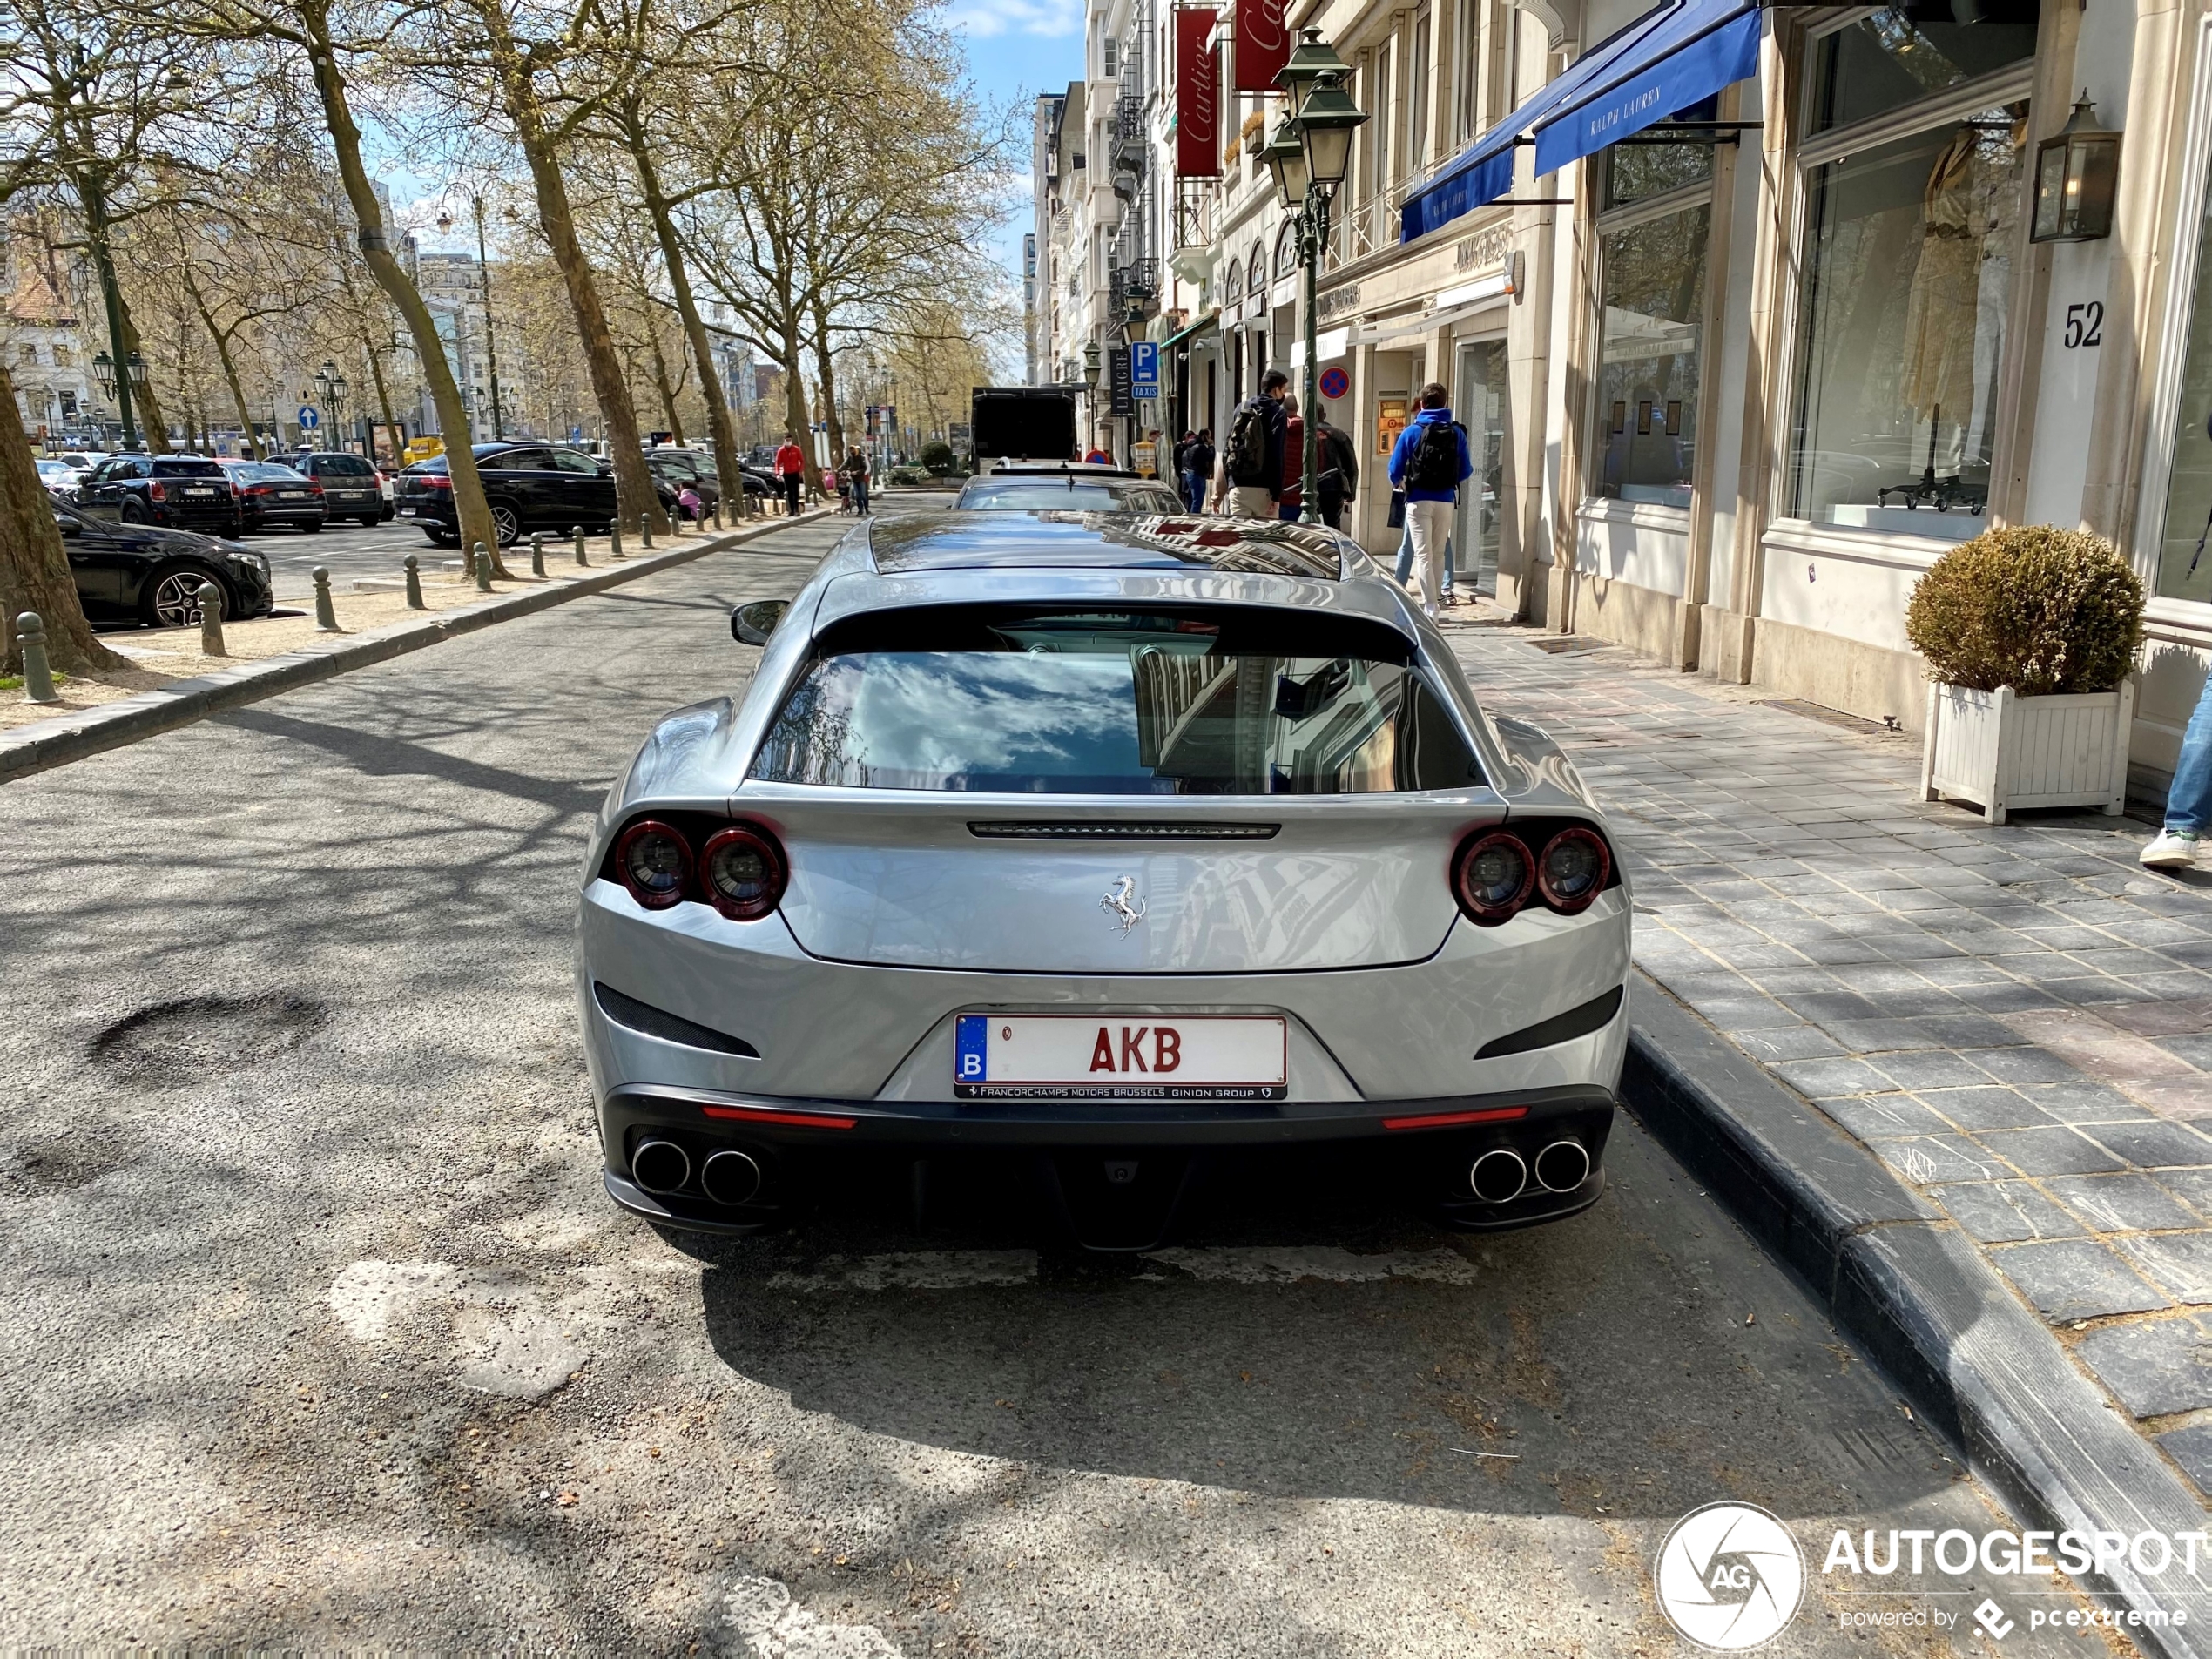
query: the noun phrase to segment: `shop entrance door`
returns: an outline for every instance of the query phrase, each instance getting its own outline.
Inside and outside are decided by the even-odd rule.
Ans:
[[[1453,398],[1453,414],[1467,433],[1473,474],[1460,492],[1453,528],[1452,554],[1455,588],[1494,598],[1499,554],[1502,450],[1504,443],[1507,375],[1505,341],[1463,342],[1459,346],[1457,381]]]

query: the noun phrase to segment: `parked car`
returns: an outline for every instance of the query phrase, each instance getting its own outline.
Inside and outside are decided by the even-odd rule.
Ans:
[[[1140,1246],[1151,1224],[1110,1205],[1172,1202],[1204,1149],[1306,1142],[1371,1152],[1454,1224],[1492,1229],[1558,1219],[1596,1201],[1626,1045],[1631,901],[1604,816],[1564,753],[1538,728],[1484,713],[1438,630],[1351,542],[1318,527],[1258,521],[1007,512],[879,521],[840,542],[796,597],[738,606],[732,632],[764,650],[747,688],[667,715],[617,776],[583,860],[576,981],[609,1196],[657,1224],[731,1233],[779,1222],[866,1162],[960,1157],[970,1147],[1042,1158],[1083,1240]]]
[[[246,618],[268,615],[273,604],[270,567],[265,556],[240,544],[184,531],[94,518],[59,505],[53,509],[86,620],[97,624],[188,625],[200,620],[199,587],[212,580],[221,591],[226,618]]]
[[[1157,482],[1134,477],[1082,475],[1049,476],[996,473],[968,479],[954,504],[957,510],[1074,510],[1188,516],[1188,509],[1171,488]]]
[[[158,455],[126,455],[103,459],[78,486],[73,501],[85,516],[178,529],[200,529],[235,536],[241,532],[241,504],[222,464],[212,457]]]
[[[372,464],[361,456],[341,452],[304,452],[283,458],[285,465],[320,484],[329,520],[354,519],[366,527],[374,527],[389,516],[380,476]]]
[[[242,534],[283,527],[306,533],[320,532],[328,518],[323,486],[285,462],[230,459],[224,463],[239,496]]]
[[[592,534],[604,533],[618,513],[617,489],[610,466],[571,446],[509,442],[476,444],[472,448],[501,546],[509,546],[534,529],[565,533],[578,524]],[[395,490],[397,517],[417,523],[433,544],[449,548],[459,542],[458,520],[446,457],[442,455],[409,466],[400,474]],[[672,509],[676,492],[658,482],[663,506]]]
[[[721,497],[721,489],[714,459],[686,448],[670,446],[647,448],[645,457],[658,482],[678,495],[688,485],[702,497],[703,511],[711,515]]]
[[[39,457],[33,461],[42,485],[58,499],[67,499],[81,480],[83,475],[81,469],[71,466],[64,460]]]

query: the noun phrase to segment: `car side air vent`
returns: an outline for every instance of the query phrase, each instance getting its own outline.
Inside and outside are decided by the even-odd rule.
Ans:
[[[1528,1052],[1592,1034],[1609,1024],[1622,1006],[1624,988],[1616,986],[1589,1001],[1547,1020],[1490,1041],[1477,1052],[1475,1059],[1497,1057]]]
[[[759,1051],[746,1042],[690,1022],[631,997],[595,981],[592,987],[597,1004],[610,1020],[628,1028],[672,1043],[748,1058],[759,1058]]]
[[[1276,836],[1281,826],[1270,824],[1180,821],[971,821],[968,826],[971,834],[979,838],[999,839],[1109,840],[1265,840]]]

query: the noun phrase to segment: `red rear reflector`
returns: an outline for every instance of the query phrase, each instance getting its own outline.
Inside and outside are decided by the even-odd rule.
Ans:
[[[1528,1109],[1525,1105],[1475,1110],[1385,1118],[1382,1123],[1386,1130],[1414,1130],[1516,1120],[1526,1116]]]
[[[849,1116],[752,1108],[711,1106],[701,1107],[705,1116],[714,1118],[779,1123],[813,1128],[846,1130],[854,1127],[858,1119]]]

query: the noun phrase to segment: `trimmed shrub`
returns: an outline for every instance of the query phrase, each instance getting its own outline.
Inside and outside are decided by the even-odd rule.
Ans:
[[[941,476],[950,474],[957,467],[957,459],[949,444],[941,441],[932,441],[923,445],[919,455],[920,463],[931,473]]]
[[[1932,679],[1984,691],[2008,685],[2021,697],[2115,690],[2133,667],[2146,599],[2135,571],[2100,536],[2040,525],[1991,529],[1942,556],[1913,588],[1906,617],[1906,637],[1927,661]]]

